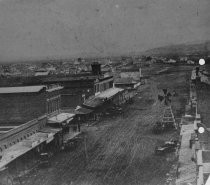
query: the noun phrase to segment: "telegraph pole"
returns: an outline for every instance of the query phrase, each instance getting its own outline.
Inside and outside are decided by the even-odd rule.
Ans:
[[[84,143],[85,151],[85,156],[86,166],[88,163],[88,158],[87,145],[87,137],[85,135],[84,139]]]

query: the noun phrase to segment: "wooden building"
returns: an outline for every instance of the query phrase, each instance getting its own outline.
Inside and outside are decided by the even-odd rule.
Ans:
[[[65,109],[74,108],[79,105],[82,105],[83,102],[91,96],[95,95],[96,93],[101,92],[113,86],[113,76],[105,77],[101,76],[85,75],[73,75],[75,76],[58,77],[54,77],[42,80],[44,84],[58,83],[60,84],[64,87],[61,91],[61,105],[62,109]]]
[[[60,108],[60,104],[61,100],[60,91],[62,87],[58,85],[54,85],[48,86],[41,85],[39,86],[33,86],[11,87],[4,87],[0,88],[0,104],[3,106],[0,106],[1,115],[0,118],[0,125],[5,124],[19,125],[44,115],[58,111]]]

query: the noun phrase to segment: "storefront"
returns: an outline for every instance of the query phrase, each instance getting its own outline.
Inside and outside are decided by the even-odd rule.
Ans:
[[[94,115],[93,110],[86,108],[78,106],[75,110],[76,118],[79,123],[80,121],[80,124],[85,122],[94,120]]]
[[[13,174],[14,176],[18,176],[25,173],[36,165],[39,158],[40,153],[43,152],[48,144],[54,141],[54,136],[58,130],[57,131],[45,133],[41,132],[38,132],[30,136],[24,140],[14,145],[3,151],[2,156],[0,160],[0,169],[7,167],[10,174]]]
[[[122,104],[123,103],[124,103],[123,93],[124,89],[120,88],[114,88],[116,87],[108,89],[107,90],[99,94],[98,97],[104,100],[106,101],[104,102],[108,102],[109,100],[110,104],[110,105],[114,105],[118,106]]]
[[[59,140],[58,138],[59,143],[62,147],[68,143],[68,141],[74,138],[78,135],[80,134],[80,124],[79,122],[74,120],[75,114],[67,113],[61,113],[57,115],[48,119],[47,125],[52,128],[60,128],[61,130],[61,134],[59,136]]]
[[[61,145],[62,147],[62,130],[61,128],[57,128],[45,127],[40,130],[40,132],[45,133],[49,134],[48,135],[48,139],[47,139],[45,144],[46,146],[44,148],[45,152],[51,152],[55,153],[55,152],[59,151],[60,147]]]

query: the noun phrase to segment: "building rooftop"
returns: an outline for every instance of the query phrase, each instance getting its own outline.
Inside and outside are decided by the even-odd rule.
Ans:
[[[39,71],[41,72],[37,72],[36,71],[35,76],[45,76],[49,75],[50,72],[48,71]]]
[[[4,134],[12,130],[13,129],[15,129],[19,127],[20,126],[2,126],[1,124],[0,129],[0,134]]]
[[[108,99],[112,97],[118,93],[119,92],[123,91],[125,89],[117,88],[112,88],[108,89],[102,92],[96,96],[92,97],[91,97],[85,101],[83,105],[94,108],[97,107],[101,106],[104,102],[104,99],[108,98],[106,99]]]
[[[105,77],[103,75],[101,76],[97,76],[90,74],[92,75],[82,75],[66,76],[60,76],[48,77],[41,80],[46,83],[48,82],[52,83],[53,82],[63,82],[74,81],[78,81],[93,80],[91,81],[98,79],[100,81],[102,81],[106,79],[113,78],[113,76],[109,76]]]
[[[95,97],[87,99],[84,103],[85,106],[92,107],[93,108],[101,106],[104,102],[102,99],[96,96]]]
[[[2,155],[2,159],[0,161],[0,169],[4,167],[12,161],[29,151],[37,146],[43,142],[47,141],[52,136],[54,136],[55,132],[55,131],[51,133],[46,133],[38,132],[30,136],[26,139],[10,147],[3,151]]]
[[[112,88],[108,89],[100,93],[97,97],[101,98],[105,99],[103,98],[108,98],[108,99],[112,97],[118,93],[124,90],[125,89],[117,88]]]
[[[123,72],[139,72],[139,68],[133,67],[131,68],[124,68],[120,71]]]
[[[63,89],[63,87],[58,84],[52,84],[47,86],[47,90],[45,91],[50,92],[55,91]]]
[[[83,107],[80,107],[74,111],[76,112],[74,113],[79,114],[88,114],[92,112],[93,110],[88,109]]]
[[[94,80],[98,77],[94,76],[77,76],[73,77],[71,76],[67,76],[65,77],[51,77],[44,79],[43,78],[43,82],[60,82],[69,81],[73,81],[88,80]]]
[[[55,123],[61,123],[65,121],[74,117],[75,115],[76,114],[66,113],[61,113],[48,119],[48,122]]]
[[[45,88],[45,86],[41,85],[39,86],[30,86],[14,87],[0,87],[0,94],[5,94],[20,93],[29,93],[38,92]]]
[[[130,77],[126,78],[120,78],[116,79],[114,83],[117,84],[134,84],[139,83],[137,82],[134,80],[132,79],[134,78],[128,78]]]

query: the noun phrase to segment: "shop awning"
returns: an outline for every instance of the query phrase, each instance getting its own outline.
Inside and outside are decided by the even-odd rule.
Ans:
[[[48,123],[62,123],[66,121],[67,122],[71,121],[75,115],[76,114],[68,113],[61,113],[48,119]]]
[[[63,130],[60,128],[56,128],[47,127],[43,128],[39,131],[41,132],[49,134],[48,135],[48,140],[47,138],[46,143],[48,143],[50,142],[54,139],[54,135],[57,133],[61,132]]]
[[[100,106],[104,104],[105,100],[105,99],[109,99],[111,98],[120,92],[124,91],[124,89],[118,88],[113,87],[113,88],[108,89],[95,96],[90,98],[85,101],[83,105],[88,107],[95,108]]]
[[[108,89],[102,92],[98,95],[96,96],[103,99],[107,98],[108,99],[110,99],[111,98],[120,92],[121,92],[125,89],[117,88],[112,88]]]
[[[84,102],[84,106],[91,107],[91,108],[95,108],[100,106],[103,105],[104,102],[103,99],[100,98],[96,96],[95,97],[88,99]]]
[[[80,109],[75,110],[75,113],[78,114],[88,114],[92,112],[93,112],[93,110],[82,107],[78,108]]]
[[[46,133],[38,132],[33,135],[22,141],[12,146],[7,149],[4,150],[3,153],[2,157],[0,161],[0,169],[4,167],[14,160],[23,155],[32,149],[44,142],[49,142],[49,140],[52,140],[53,136],[53,134],[51,133]]]
[[[79,136],[81,133],[82,132],[71,132],[63,136],[63,142],[66,143],[67,143],[72,140]]]
[[[45,127],[41,129],[40,132],[49,133],[54,133],[55,134],[63,130],[60,128],[59,128]]]

